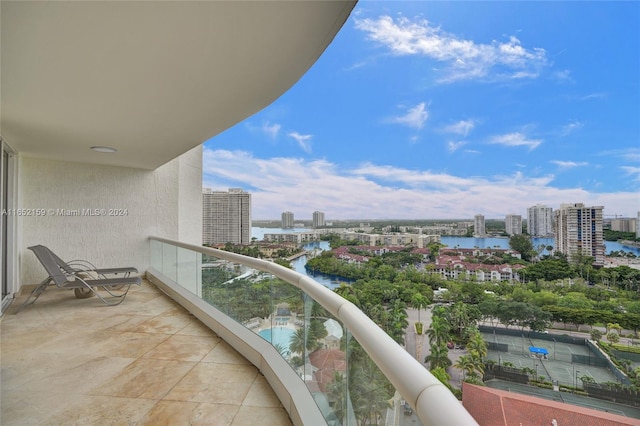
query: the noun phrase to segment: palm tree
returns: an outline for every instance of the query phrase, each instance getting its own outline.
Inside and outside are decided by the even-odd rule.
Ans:
[[[487,354],[487,346],[485,341],[480,333],[476,331],[472,334],[470,339],[467,345],[467,349],[473,358],[478,358],[481,362]]]
[[[307,347],[306,340],[307,342],[306,335],[306,330],[303,328],[298,328],[291,337],[289,349],[290,347],[291,352],[295,353],[304,354]]]
[[[420,315],[420,310],[427,307],[428,306],[428,302],[427,298],[423,295],[419,293],[415,293],[412,297],[411,301],[412,307],[418,310],[418,322],[421,322]]]
[[[430,370],[434,377],[435,377],[441,382],[450,390],[452,390],[452,385],[451,387],[450,380],[451,378],[444,368],[440,367],[435,369]]]
[[[452,363],[448,356],[448,348],[444,345],[432,345],[430,354],[425,357],[425,362],[429,362],[430,369],[434,369],[440,367],[445,369],[451,365]]]
[[[450,327],[444,318],[437,316],[433,316],[430,328],[427,330],[427,334],[429,341],[432,345],[441,345],[446,343],[449,339],[449,335]]]
[[[328,334],[323,322],[320,319],[312,318],[309,323],[308,332],[307,344],[307,348],[312,351],[321,347],[320,340],[325,338]]]
[[[343,424],[360,424],[364,425],[375,424],[377,415],[383,416],[383,413],[390,407],[389,400],[393,394],[393,389],[389,382],[372,360],[368,356],[362,357],[352,356],[349,368],[349,380],[348,388],[349,396],[357,422],[343,422]]]
[[[336,371],[334,374],[333,381],[328,386],[327,392],[329,400],[332,405],[333,414],[335,415],[340,422],[339,424],[343,424],[348,412],[348,407],[349,405],[347,401],[348,395],[348,391],[346,385],[347,381],[344,375]]]
[[[455,364],[454,367],[455,367],[463,371],[463,382],[466,376],[472,375],[475,369],[475,363],[470,355],[462,355]]]
[[[475,306],[460,302],[456,302],[448,311],[448,315],[447,316],[450,324],[455,333],[460,336],[465,329],[471,326],[475,326],[476,322],[480,317],[480,310]]]
[[[389,327],[385,330],[394,340],[400,344],[404,344],[404,337],[405,331],[408,326],[406,307],[406,304],[399,299],[394,301],[390,308],[389,317]]]
[[[473,369],[469,374],[469,378],[474,380],[472,381],[481,381],[482,378],[484,374],[485,368],[484,362],[480,358],[474,357],[472,355],[471,359],[473,364]]]

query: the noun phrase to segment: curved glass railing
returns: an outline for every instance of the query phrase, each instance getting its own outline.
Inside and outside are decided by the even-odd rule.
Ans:
[[[309,412],[309,400],[329,425],[377,424],[380,419],[385,419],[387,424],[396,424],[404,414],[404,406],[411,406],[424,425],[474,425],[475,421],[448,389],[354,305],[313,280],[294,271],[270,262],[219,250],[186,244],[166,239],[150,237],[151,268],[146,275],[151,281],[162,284],[170,295],[200,313],[198,317],[263,371],[272,371],[265,376],[295,422],[313,424]],[[302,382],[307,392],[300,392]],[[277,356],[267,356],[271,351]]]

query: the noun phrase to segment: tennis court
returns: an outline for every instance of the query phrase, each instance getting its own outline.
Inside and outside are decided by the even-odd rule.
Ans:
[[[557,381],[560,385],[577,386],[582,386],[581,376],[591,377],[596,383],[613,382],[618,382],[616,376],[607,368],[605,363],[592,352],[587,346],[556,341],[550,336],[551,341],[526,337],[529,333],[524,333],[520,336],[507,335],[496,333],[481,333],[489,347],[487,357],[500,365],[510,363],[517,368],[530,368],[538,377],[544,376],[546,381]],[[531,350],[532,346],[539,349]],[[547,355],[541,349],[546,349]]]

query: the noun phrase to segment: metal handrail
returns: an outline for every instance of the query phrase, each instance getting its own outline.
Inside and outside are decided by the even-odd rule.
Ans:
[[[236,262],[255,269],[270,273],[305,292],[345,325],[361,346],[400,394],[413,408],[416,414],[424,425],[477,425],[477,423],[447,387],[443,384],[358,308],[353,304],[314,280],[297,272],[272,262],[212,248],[194,245],[159,237],[152,237],[150,239],[215,257],[231,262]]]

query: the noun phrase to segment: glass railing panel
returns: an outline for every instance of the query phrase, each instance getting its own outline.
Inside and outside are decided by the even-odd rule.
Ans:
[[[318,303],[298,288],[268,273],[208,256],[202,260],[202,298],[272,344],[305,383],[329,424],[340,425],[357,425],[352,405],[349,399],[347,349],[348,344],[347,333],[342,323],[332,316]],[[346,411],[338,413],[334,412],[334,406]]]
[[[245,306],[243,290],[247,281],[253,273],[253,270],[243,265],[236,263],[227,261],[203,254],[201,257],[201,298],[230,317],[241,323],[249,318],[247,312],[251,307]]]
[[[177,265],[176,272],[177,278],[176,282],[184,288],[197,296],[202,296],[201,285],[200,260],[201,257],[199,253],[183,248],[177,248]]]
[[[151,257],[150,261],[152,268],[153,268],[159,271],[163,270],[162,266],[162,262],[163,258],[162,257],[163,243],[155,240],[151,240],[150,245],[150,251],[151,251],[150,255]]]
[[[170,279],[177,282],[177,247],[163,242],[162,249],[162,273]]]
[[[420,421],[411,410],[394,387],[341,321],[333,316],[318,302],[299,288],[272,274],[237,262],[229,261],[204,253],[151,240],[151,264],[166,276],[272,344],[306,385],[328,424],[347,426],[365,424],[396,424],[399,419],[408,424],[421,425]]]

